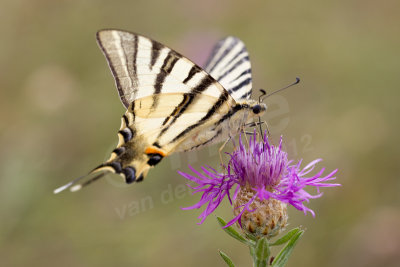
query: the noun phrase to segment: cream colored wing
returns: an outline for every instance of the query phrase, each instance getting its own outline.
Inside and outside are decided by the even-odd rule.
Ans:
[[[175,51],[155,41],[137,34],[119,30],[102,30],[97,33],[97,41],[106,58],[115,80],[120,98],[127,110],[123,116],[121,128],[118,133],[119,143],[109,159],[89,173],[94,175],[76,179],[68,184],[56,190],[57,193],[67,188],[74,191],[98,179],[108,172],[116,173],[123,177],[127,183],[141,181],[146,175],[150,168],[159,163],[162,159],[175,151],[188,150],[208,143],[224,133],[220,125],[228,121],[240,110],[251,108],[246,102],[237,103],[224,87],[201,68]],[[222,69],[229,65],[225,64],[215,66],[214,75],[220,74]],[[235,74],[229,76],[226,81],[237,82]],[[246,99],[251,91],[246,85],[244,92]]]
[[[191,139],[193,146],[199,145],[199,142],[205,141],[194,138],[200,132],[207,131],[212,124],[216,127],[226,119],[230,119],[226,115],[230,113],[233,108],[236,104],[232,98],[226,93],[221,97],[217,98],[212,96],[200,94],[191,94],[169,93],[157,95],[158,104],[154,107],[154,96],[150,96],[138,99],[133,102],[123,117],[121,128],[119,132],[119,143],[109,160],[98,169],[107,168],[117,165],[117,168],[113,168],[116,173],[124,174],[124,169],[129,168],[131,176],[124,178],[129,182],[142,179],[147,173],[150,168],[155,165],[163,158],[169,155],[179,148],[180,144],[186,140]]]
[[[97,33],[97,41],[106,58],[115,80],[119,95],[122,102],[126,108],[135,100],[143,97],[155,95],[153,106],[158,104],[157,96],[161,93],[182,93],[195,94],[199,93],[219,98],[226,91],[218,82],[198,66],[175,51],[158,42],[137,34],[119,30],[102,30]]]
[[[252,83],[251,66],[249,58],[249,54],[243,42],[238,38],[230,36],[222,40],[216,44],[210,56],[206,65],[205,70],[225,88],[236,101],[248,100],[251,96],[252,90]]]
[[[245,107],[235,102],[227,92],[220,97],[198,94],[167,93],[158,95],[158,104],[154,106],[154,96],[149,96],[134,100],[121,119],[121,127],[118,133],[119,142],[108,160],[91,171],[88,176],[81,177],[54,191],[57,193],[69,188],[74,192],[98,179],[108,173],[115,173],[121,176],[128,183],[141,181],[152,167],[159,163],[162,159],[178,150],[182,150],[181,144],[185,142],[191,146],[185,150],[201,146],[220,135],[222,131],[213,131],[222,123],[229,119],[231,115]],[[202,133],[203,139],[197,138],[199,133]]]

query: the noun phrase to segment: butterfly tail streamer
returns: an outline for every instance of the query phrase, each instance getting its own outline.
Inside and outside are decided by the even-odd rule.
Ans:
[[[101,171],[97,169],[99,168],[95,168],[95,169],[86,175],[81,176],[62,186],[57,188],[52,193],[57,194],[67,189],[68,189],[72,192],[75,192],[80,190],[80,189],[105,176],[107,174],[112,172],[108,171]]]

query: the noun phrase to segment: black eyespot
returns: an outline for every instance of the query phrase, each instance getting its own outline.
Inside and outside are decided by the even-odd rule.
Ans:
[[[157,164],[162,160],[163,156],[159,154],[148,154],[149,158],[148,162],[147,163],[151,166],[153,166]]]
[[[121,163],[116,161],[112,162],[107,164],[107,165],[114,169],[116,173],[121,173],[122,169]]]
[[[256,114],[260,113],[262,108],[260,104],[259,106],[258,104],[254,106],[253,106],[252,110],[254,114]]]
[[[133,134],[132,130],[128,127],[127,128],[123,128],[125,129],[119,131],[119,132],[123,137],[125,143],[129,142],[132,139],[133,135]]]
[[[136,178],[136,182],[140,182],[143,181],[144,177],[142,173],[138,178],[137,180]]]
[[[125,147],[120,147],[113,150],[113,152],[118,156],[119,156],[123,153],[125,152]]]
[[[136,179],[136,172],[134,168],[129,166],[129,167],[124,168],[122,171],[124,173],[126,182],[128,184],[133,183]]]

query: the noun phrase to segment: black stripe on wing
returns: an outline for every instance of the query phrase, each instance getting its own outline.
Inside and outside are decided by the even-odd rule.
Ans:
[[[190,105],[195,103],[196,101],[196,96],[200,93],[204,91],[210,86],[216,82],[210,77],[206,75],[199,83],[197,86],[193,87],[191,91],[189,93],[185,93],[181,102],[171,113],[164,121],[163,124],[164,127],[160,133],[158,137],[161,137],[176,121],[185,111]],[[227,94],[226,90],[222,95],[226,95]],[[169,122],[168,125],[167,124],[166,126],[167,122]]]
[[[251,84],[251,78],[248,78],[244,80],[237,85],[229,89],[228,90],[228,91],[231,95],[233,92],[236,92],[248,85]],[[251,91],[245,91],[244,93],[246,94],[250,92],[251,95]]]
[[[207,64],[205,70],[222,85],[225,89],[229,91],[235,100],[240,100],[249,99],[252,91],[251,74],[251,66],[248,53],[245,46],[242,41],[234,37],[227,37],[216,44],[210,56]]]
[[[209,139],[205,141],[204,142],[194,146],[189,149],[185,150],[184,152],[190,151],[191,150],[196,149],[202,146],[204,146],[208,144],[213,142],[216,138],[222,134],[222,129],[219,129],[214,136],[213,136]]]
[[[154,94],[159,94],[161,91],[163,83],[166,78],[171,72],[174,66],[181,56],[179,55],[175,52],[171,50],[170,50],[163,62],[163,64],[156,78],[154,86]]]
[[[152,107],[153,111],[157,106],[159,101],[159,99],[157,95],[161,93],[162,89],[162,87],[166,78],[172,71],[174,67],[174,66],[182,56],[181,56],[177,53],[171,50],[170,50],[168,54],[164,60],[161,68],[160,71],[156,77],[154,87],[153,102]]]
[[[236,43],[235,41],[230,39],[232,37],[228,37],[218,43],[213,50],[212,55],[208,61],[208,64],[207,64],[205,68],[209,73],[212,73],[217,66],[218,66],[222,59],[226,57],[228,53],[232,50]],[[218,54],[218,58],[213,59],[217,56]],[[213,63],[211,66],[207,65]]]
[[[193,78],[195,74],[199,73],[201,70],[198,66],[194,65],[189,72],[187,77],[183,80],[183,84],[184,83],[186,84],[189,80]]]
[[[125,93],[121,84],[120,76],[115,67],[108,51],[105,46],[106,45],[105,41],[99,36],[104,33],[102,31],[98,31],[96,34],[96,39],[99,46],[103,53],[106,58],[108,64],[114,78],[116,85],[121,101],[126,108],[128,108],[129,104],[130,104],[125,97],[124,98]],[[136,63],[137,45],[138,39],[136,36],[134,39],[135,52],[134,53],[134,72],[136,72],[136,66],[135,61]],[[121,46],[122,44],[122,38],[120,44]],[[125,49],[123,52],[125,53]],[[126,58],[126,54],[125,54],[125,58]]]
[[[218,77],[215,79],[220,80],[221,80],[225,78],[235,70],[239,68],[240,68],[241,65],[247,61],[249,61],[249,57],[247,56],[242,59],[238,61],[231,67],[223,73]],[[243,75],[243,73],[251,74],[251,70],[249,69],[244,69],[242,73],[238,75],[235,76],[235,79],[237,79]],[[228,63],[227,65],[229,65]]]
[[[172,143],[176,142],[178,140],[187,134],[194,129],[202,125],[203,124],[214,115],[219,108],[229,99],[229,93],[226,91],[224,91],[214,105],[210,108],[205,116],[204,116],[197,122],[188,127],[174,138],[171,142]]]
[[[163,47],[160,43],[154,41],[152,44],[151,57],[151,59],[150,64],[152,70],[160,54],[160,52]]]

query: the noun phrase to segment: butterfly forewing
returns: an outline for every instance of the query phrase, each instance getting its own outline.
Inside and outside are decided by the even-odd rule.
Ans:
[[[127,108],[132,101],[139,98],[162,93],[201,93],[212,96],[218,97],[225,91],[223,87],[197,65],[173,50],[157,42],[150,39],[133,33],[117,30],[105,30],[97,32],[97,37],[98,43],[104,54],[107,60],[115,80],[122,103]],[[156,98],[154,102],[158,102]]]
[[[225,88],[235,100],[243,100],[250,99],[252,88],[252,83],[251,66],[247,50],[243,42],[237,38],[233,37],[227,37],[216,44],[210,56],[206,65],[205,70]]]

